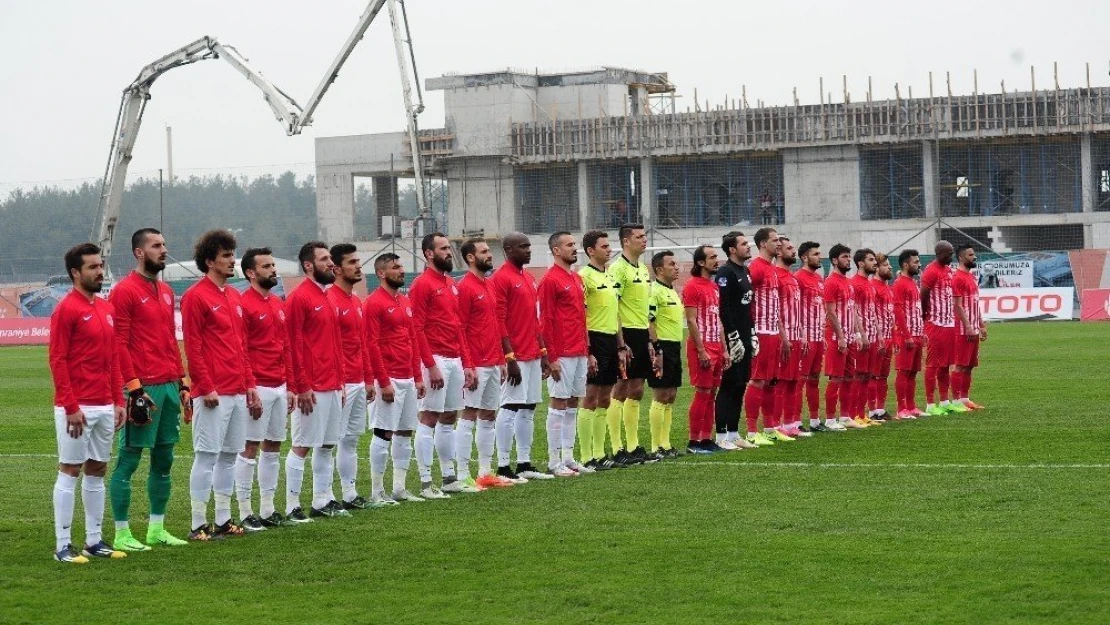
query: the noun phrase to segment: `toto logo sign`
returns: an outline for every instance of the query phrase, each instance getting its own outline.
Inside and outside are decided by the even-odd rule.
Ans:
[[[985,320],[1071,320],[1074,309],[1074,290],[1070,288],[1034,288],[1030,289],[1000,289],[984,290],[980,292],[980,309]]]

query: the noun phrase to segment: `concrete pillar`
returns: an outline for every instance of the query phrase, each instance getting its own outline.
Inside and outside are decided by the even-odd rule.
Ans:
[[[647,88],[643,85],[635,87],[635,94],[630,94],[632,98],[631,113],[633,116],[646,115],[650,114],[650,103]]]
[[[926,218],[936,218],[938,214],[938,196],[937,147],[936,141],[922,141],[923,169],[923,180]]]
[[[1081,163],[1080,172],[1082,211],[1086,213],[1094,212],[1097,199],[1097,181],[1092,160],[1092,134],[1084,133],[1081,137]]]
[[[349,173],[318,175],[316,188],[317,198],[317,215],[318,237],[325,242],[333,243],[354,240],[354,199],[353,176]]]
[[[651,231],[654,224],[655,203],[656,197],[653,170],[653,161],[652,157],[646,156],[640,159],[640,207],[641,217],[645,226]]]
[[[577,165],[577,178],[578,198],[579,216],[578,231],[585,232],[591,229],[592,223],[590,212],[590,189],[588,177],[588,168],[586,163],[580,161]]]
[[[384,234],[391,233],[395,235],[400,235],[400,226],[398,214],[398,179],[390,176],[374,176],[372,180],[372,184],[376,222],[379,233]]]

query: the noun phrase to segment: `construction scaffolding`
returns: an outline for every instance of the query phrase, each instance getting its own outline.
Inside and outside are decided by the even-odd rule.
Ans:
[[[906,99],[752,108],[745,107],[686,113],[513,123],[510,150],[520,163],[543,163],[579,160],[744,152],[825,145],[856,145],[1068,133],[1101,132],[1110,131],[1110,87],[1082,88]]]
[[[657,215],[653,224],[658,228],[677,228],[784,223],[784,181],[781,155],[771,154],[726,158],[684,158],[660,160],[654,165]]]
[[[938,148],[938,215],[945,217],[1047,214],[1082,212],[1080,140],[1075,136],[1048,136],[1034,139],[1018,139],[1003,143],[996,141],[973,142],[967,141],[943,143]]]
[[[1095,189],[1095,195],[1094,210],[1098,212],[1110,211],[1110,136],[1095,137],[1092,141],[1092,157],[1094,181],[1085,181],[1085,184],[1092,183]]]
[[[922,218],[926,215],[924,191],[923,151],[920,146],[886,146],[863,149],[859,153],[860,175],[860,217],[865,220]]]

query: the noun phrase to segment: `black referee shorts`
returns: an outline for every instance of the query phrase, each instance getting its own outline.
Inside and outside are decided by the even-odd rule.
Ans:
[[[647,329],[637,329],[627,328],[622,330],[625,343],[630,349],[632,359],[627,368],[626,375],[627,379],[637,379],[646,380],[652,378],[653,374],[650,356],[649,334]]]
[[[601,386],[613,386],[619,378],[619,371],[617,341],[617,335],[588,331],[589,341],[589,354],[595,358],[597,365],[596,374],[587,376],[587,384]]]
[[[662,377],[651,376],[646,380],[650,388],[657,389],[663,389],[678,388],[682,386],[682,377],[683,373],[680,342],[660,340],[659,344],[662,352]]]

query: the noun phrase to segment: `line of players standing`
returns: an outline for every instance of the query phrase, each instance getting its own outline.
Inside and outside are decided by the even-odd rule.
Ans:
[[[684,320],[691,385],[689,453],[708,453],[788,442],[815,432],[867,427],[886,420],[886,379],[895,360],[899,419],[976,408],[966,397],[980,339],[987,338],[978,311],[973,249],[960,249],[960,272],[947,267],[955,250],[943,241],[917,292],[918,254],[910,249],[899,256],[900,276],[892,289],[890,261],[867,250],[830,249],[833,272],[822,280],[820,245],[806,242],[798,247],[769,227],[755,233],[756,258],[742,232],[723,236],[723,258],[708,244],[695,250],[691,277],[680,295],[674,288],[680,272],[673,252],[657,252],[645,265],[646,235],[642,225],[625,225],[619,230],[620,253],[614,261],[607,233],[593,231],[582,237],[587,261],[577,273],[578,246],[565,231],[548,238],[554,263],[538,284],[525,269],[532,257],[528,237],[515,232],[503,240],[506,261],[495,273],[488,243],[474,238],[460,248],[468,273],[456,284],[450,242],[437,232],[421,242],[427,267],[404,294],[405,272],[396,254],[381,254],[372,263],[381,285],[363,303],[353,291],[364,266],[354,245],[307,242],[298,255],[305,278],[284,303],[270,292],[279,279],[270,249],[248,249],[240,262],[251,287],[242,295],[225,284],[234,274],[236,240],[227,230],[212,230],[198,239],[193,256],[205,275],[180,301],[190,382],[185,376],[173,337],[173,293],[156,278],[166,259],[164,240],[153,228],[137,231],[131,241],[139,267],[113,291],[111,304],[97,298],[104,270],[94,245],[78,246],[65,255],[76,288],[55,314],[51,355],[61,465],[55,496],[59,561],[85,560],[69,543],[73,487],[82,468],[101,488],[114,426],[119,430],[120,454],[111,485],[117,550],[147,550],[129,529],[130,479],[145,449],[151,449],[149,544],[184,545],[163,528],[173,447],[179,435],[178,412],[192,425],[194,459],[190,477],[191,540],[205,541],[377,507],[651,462],[679,455],[670,441],[672,407],[683,377],[681,351]],[[534,415],[548,379],[547,468],[532,465]],[[85,556],[122,557],[100,539],[95,494],[85,493],[88,528]],[[357,494],[358,444],[369,428],[370,498]],[[287,436],[289,415],[292,443],[285,461],[286,514],[275,508],[281,446]],[[649,448],[639,443],[639,423],[645,380],[652,389]],[[101,310],[100,334],[91,341],[70,311]],[[928,345],[925,413],[913,401],[924,345]],[[308,515],[302,509],[301,492],[310,451],[313,499]],[[827,376],[825,420],[819,418],[818,380],[823,369]],[[407,490],[407,473],[415,450],[420,494]],[[808,428],[801,421],[803,388],[811,411]],[[256,472],[261,504],[257,515],[251,505]],[[430,475],[435,455],[440,461],[441,488]],[[238,499],[241,522],[231,520],[232,495]],[[384,487],[384,473],[392,459],[393,488]],[[478,449],[477,478],[470,473],[474,443]],[[215,493],[215,524],[208,522],[207,509]],[[738,431],[742,406],[747,427],[744,437]],[[343,495],[332,492],[337,469]],[[111,390],[126,387],[127,401]]]

